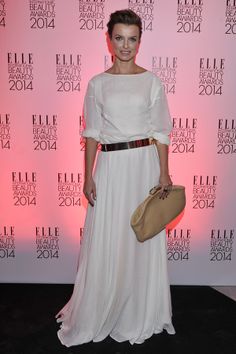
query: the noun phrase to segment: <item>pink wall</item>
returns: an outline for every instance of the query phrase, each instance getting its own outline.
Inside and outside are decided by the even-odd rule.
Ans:
[[[172,284],[236,285],[235,222],[236,122],[235,94],[236,90],[235,71],[236,8],[235,1],[196,0],[96,1],[61,0],[49,1],[28,1],[1,0],[0,5],[0,101],[0,156],[1,162],[0,181],[0,282],[30,282],[69,283],[74,281],[85,212],[86,202],[82,194],[83,176],[83,146],[80,135],[82,128],[82,104],[88,80],[94,75],[107,69],[111,63],[105,35],[109,14],[115,10],[130,7],[142,16],[144,29],[143,37],[137,62],[159,76],[165,85],[173,122],[172,141],[170,147],[170,166],[174,183],[186,185],[187,203],[185,213],[167,234],[170,276]]]

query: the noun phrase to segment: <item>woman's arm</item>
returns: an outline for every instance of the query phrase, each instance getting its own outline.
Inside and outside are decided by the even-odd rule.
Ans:
[[[96,155],[98,142],[94,139],[89,137],[87,139],[86,137],[85,150],[85,171],[84,184],[83,191],[87,199],[92,206],[94,206],[94,200],[96,200],[96,187],[95,183],[93,179],[93,171],[94,163]]]
[[[163,198],[167,197],[169,189],[172,184],[172,182],[169,174],[168,157],[168,145],[159,143],[157,140],[154,140],[158,152],[160,163],[160,174],[159,183],[162,188],[162,198]]]

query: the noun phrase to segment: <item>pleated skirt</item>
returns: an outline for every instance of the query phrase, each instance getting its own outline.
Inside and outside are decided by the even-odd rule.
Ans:
[[[147,196],[151,188],[158,183],[160,171],[158,154],[154,145],[144,147],[108,152],[99,152],[97,159],[94,175],[97,192],[97,197],[94,207],[88,205],[85,221],[83,241],[80,248],[78,270],[72,295],[69,301],[57,315],[57,321],[61,323],[58,336],[62,344],[68,347],[92,341],[96,342],[101,341],[109,335],[118,342],[128,341],[132,344],[141,343],[146,339],[165,330],[170,334],[176,333],[172,324],[171,296],[168,277],[166,243],[166,235],[165,230],[153,238],[143,243],[138,242],[130,224],[130,219],[134,210]]]

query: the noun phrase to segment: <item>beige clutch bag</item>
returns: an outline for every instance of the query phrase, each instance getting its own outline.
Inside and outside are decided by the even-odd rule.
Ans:
[[[138,241],[143,242],[151,238],[156,235],[160,232],[174,219],[182,212],[186,204],[185,187],[183,186],[173,185],[168,197],[164,199],[160,199],[160,195],[161,187],[157,186],[154,187],[150,190],[149,195],[136,209],[132,215],[130,223],[137,237]]]

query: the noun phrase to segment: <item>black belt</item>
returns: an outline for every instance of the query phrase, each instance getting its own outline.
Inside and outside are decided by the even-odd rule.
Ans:
[[[133,141],[116,143],[106,144],[101,144],[101,151],[112,151],[119,150],[136,148],[146,146],[151,144],[151,142],[149,138],[145,138],[147,139],[142,139]]]

